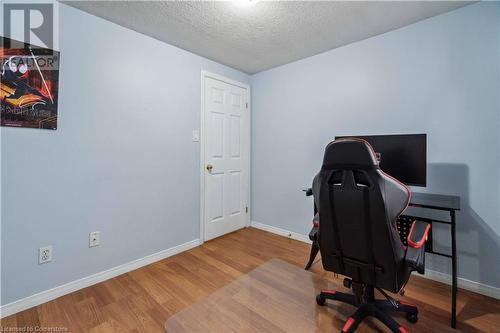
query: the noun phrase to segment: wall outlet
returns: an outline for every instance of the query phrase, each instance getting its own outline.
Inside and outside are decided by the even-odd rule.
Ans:
[[[98,231],[93,231],[95,232],[90,232],[89,237],[89,247],[95,247],[99,245],[100,245],[100,232]]]
[[[195,142],[199,142],[200,140],[200,136],[199,129],[198,131],[197,129],[192,131],[192,141]]]
[[[47,246],[39,248],[39,264],[44,264],[52,261],[52,246]]]

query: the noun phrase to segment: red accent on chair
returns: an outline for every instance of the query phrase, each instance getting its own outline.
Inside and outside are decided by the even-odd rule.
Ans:
[[[400,332],[403,333],[408,333],[408,331],[402,326],[400,326],[399,329]]]
[[[315,220],[313,220],[312,223],[314,227],[319,227],[319,222]]]
[[[342,332],[347,332],[352,325],[355,321],[354,318],[350,317],[349,317],[346,322],[342,330]]]
[[[407,302],[403,300],[398,300],[399,303],[406,306],[414,307],[416,308],[417,306],[408,302]]]
[[[335,290],[323,290],[320,292],[324,293],[331,294],[335,294],[338,292]]]
[[[413,228],[415,224],[415,221],[413,221],[412,225],[408,234],[407,241],[409,246],[410,246],[417,249],[421,247],[425,242],[427,237],[428,232],[431,226],[429,223],[426,227],[426,228],[422,237],[419,241],[415,242],[411,240],[411,236],[413,231]]]

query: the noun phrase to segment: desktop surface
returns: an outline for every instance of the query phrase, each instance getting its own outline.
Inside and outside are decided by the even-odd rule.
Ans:
[[[420,207],[437,208],[441,209],[454,210],[460,210],[460,197],[458,196],[450,195],[436,194],[416,192],[412,192],[411,195],[410,205]]]

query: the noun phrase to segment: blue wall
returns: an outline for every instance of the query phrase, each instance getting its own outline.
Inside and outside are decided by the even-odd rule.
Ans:
[[[191,142],[191,130],[199,128],[200,90],[200,70],[205,69],[245,82],[253,81],[252,220],[305,234],[310,226],[311,201],[299,190],[309,186],[320,165],[324,146],[336,135],[421,132],[428,133],[429,174],[427,191],[462,195],[464,209],[459,215],[460,276],[499,287],[500,275],[497,255],[500,251],[500,148],[500,71],[500,5],[496,3],[479,3],[391,32],[249,77],[242,73],[66,6],[60,5],[60,47],[61,53],[59,130],[55,131],[1,128],[1,217],[2,305],[19,299],[189,241],[199,237],[199,144]],[[44,265],[37,265],[37,248],[49,244],[54,245],[54,262]],[[88,232],[101,230],[101,247],[88,249]],[[430,257],[429,268],[449,273],[448,261]],[[445,247],[448,242],[446,230],[436,228],[437,246]]]
[[[459,245],[459,276],[500,288],[500,272],[498,254],[500,250],[500,185],[498,181],[500,174],[500,119],[499,26],[500,4],[488,2],[476,4],[309,58],[260,73],[252,77],[253,96],[252,137],[252,220],[258,222],[304,234],[309,232],[312,200],[305,198],[301,189],[310,186],[313,177],[320,167],[324,146],[337,135],[400,133],[428,133],[428,187],[424,191],[462,195],[463,210],[459,215],[458,233]],[[429,256],[428,268],[446,273],[450,272],[448,260]],[[449,239],[449,231],[435,227],[436,247],[446,250]]]
[[[244,82],[250,82],[247,75],[64,5],[60,5],[59,45],[61,52],[59,122],[57,131],[1,128],[2,182],[2,292],[1,303],[5,304],[36,293],[198,238],[199,230],[199,144],[191,142],[191,130],[200,128],[200,71],[204,69]],[[54,246],[54,259],[52,263],[38,266],[38,247],[49,244]],[[88,249],[88,233],[95,230],[101,231],[101,246]]]

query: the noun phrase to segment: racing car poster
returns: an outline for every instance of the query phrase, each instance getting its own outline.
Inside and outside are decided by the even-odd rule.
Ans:
[[[5,37],[1,37],[0,49],[1,71],[0,85],[1,111],[1,126],[48,129],[57,130],[58,106],[59,52],[21,42]]]

